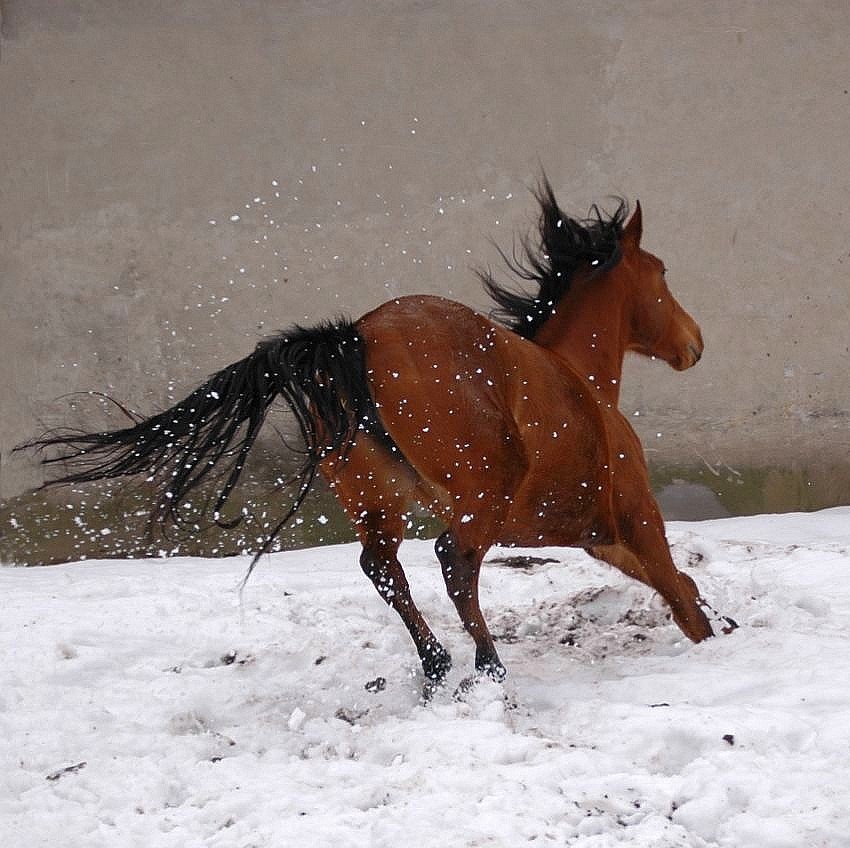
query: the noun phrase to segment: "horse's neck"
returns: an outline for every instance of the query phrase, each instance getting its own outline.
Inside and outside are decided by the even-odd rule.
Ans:
[[[573,369],[596,388],[600,399],[613,406],[619,402],[620,382],[627,343],[627,319],[621,307],[612,309],[611,301],[606,301],[601,291],[585,291],[575,297],[568,297],[558,305],[555,313],[540,329],[535,337],[535,342],[551,350],[569,362]]]

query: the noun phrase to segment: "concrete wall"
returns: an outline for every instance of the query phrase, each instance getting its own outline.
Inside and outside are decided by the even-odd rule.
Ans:
[[[641,198],[647,247],[665,259],[672,289],[702,324],[708,347],[702,364],[685,375],[636,359],[627,368],[623,402],[656,462],[706,469],[710,481],[769,466],[802,469],[808,485],[826,486],[833,500],[850,500],[847,465],[850,430],[850,241],[848,215],[850,112],[850,3],[836,2],[651,0],[630,3],[545,0],[396,0],[112,2],[108,0],[3,0],[0,49],[0,495],[14,496],[41,479],[32,461],[9,450],[47,425],[81,420],[58,395],[91,389],[107,391],[145,412],[192,388],[204,375],[247,353],[262,333],[340,313],[357,314],[399,292],[436,292],[485,308],[471,265],[499,261],[488,238],[509,246],[513,232],[531,225],[535,207],[527,191],[544,165],[565,207],[579,214],[611,192]]]

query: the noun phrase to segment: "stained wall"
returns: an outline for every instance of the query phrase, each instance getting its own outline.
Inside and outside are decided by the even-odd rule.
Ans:
[[[283,2],[149,2],[4,0],[0,51],[0,495],[9,498],[40,482],[39,468],[11,448],[46,427],[104,414],[96,399],[57,399],[74,392],[105,391],[144,411],[162,408],[209,373],[246,354],[264,333],[342,313],[356,315],[400,292],[434,292],[487,308],[471,267],[500,261],[490,239],[504,246],[534,222],[534,203],[528,191],[544,166],[566,209],[579,214],[612,193],[642,200],[646,246],[666,261],[671,288],[702,325],[708,348],[698,368],[680,375],[657,363],[630,360],[624,380],[623,408],[638,427],[653,462],[685,478],[697,468],[711,486],[779,467],[806,493],[814,487],[833,503],[849,500],[850,384],[848,187],[850,120],[850,5],[844,2],[718,2],[651,0],[629,3],[540,0]]]

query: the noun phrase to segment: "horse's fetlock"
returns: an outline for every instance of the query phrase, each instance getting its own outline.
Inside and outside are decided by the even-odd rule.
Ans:
[[[476,658],[475,667],[477,671],[485,674],[497,682],[501,681],[506,677],[507,672],[494,648],[476,650]]]
[[[507,670],[498,659],[496,662],[488,662],[481,665],[476,664],[476,670],[486,675],[497,683],[503,681],[507,675]]]

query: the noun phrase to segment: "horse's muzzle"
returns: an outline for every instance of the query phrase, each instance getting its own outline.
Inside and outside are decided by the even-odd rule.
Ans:
[[[701,346],[698,347],[695,343],[691,343],[688,345],[688,349],[692,356],[692,360],[689,367],[691,367],[701,360],[703,351],[703,347]]]

